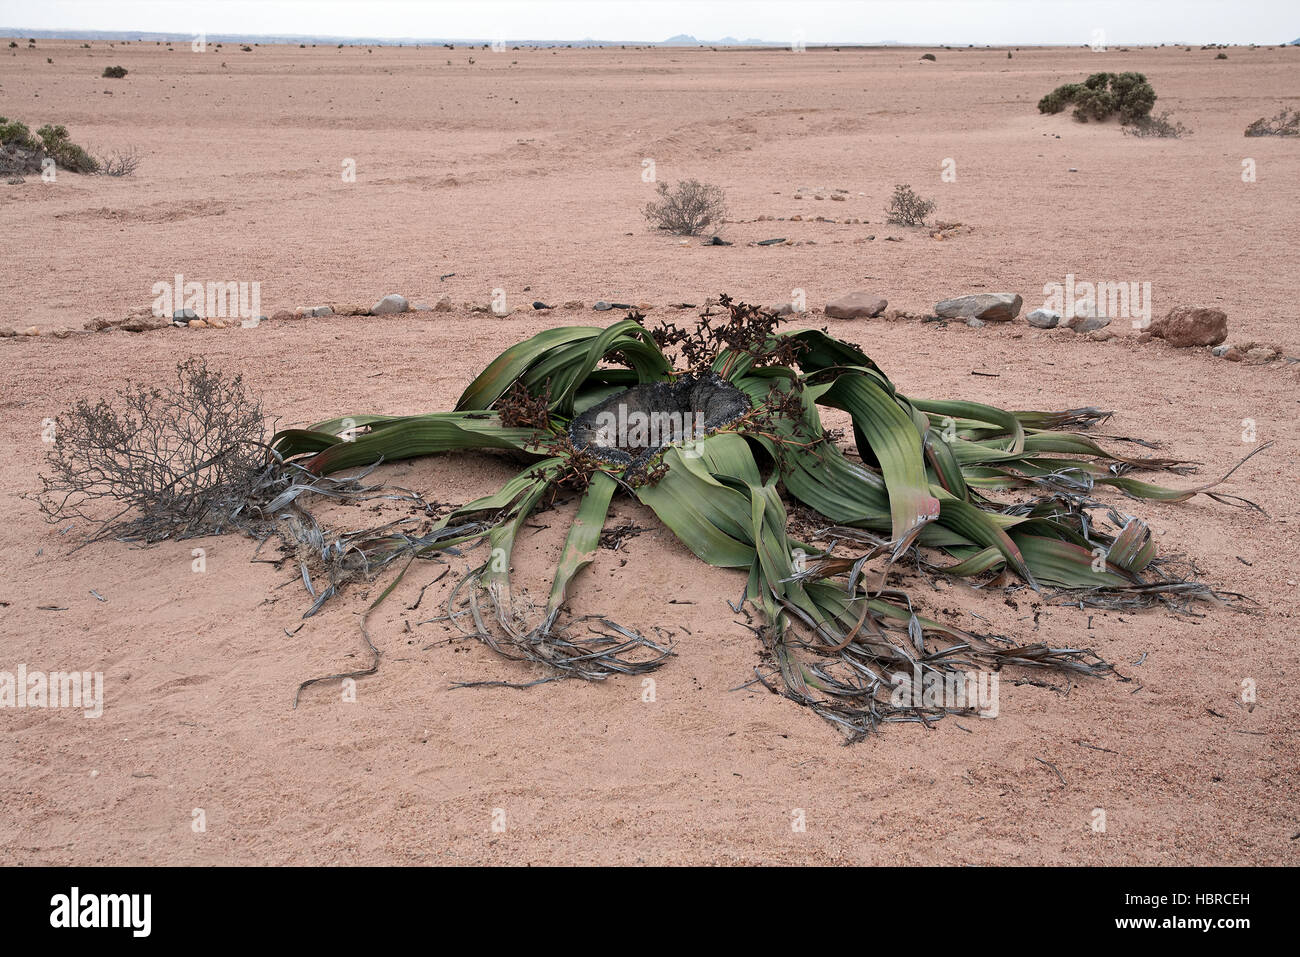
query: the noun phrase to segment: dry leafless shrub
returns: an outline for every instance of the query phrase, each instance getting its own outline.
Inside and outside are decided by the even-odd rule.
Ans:
[[[887,222],[907,226],[924,226],[927,218],[935,211],[936,204],[920,197],[911,189],[910,185],[896,185],[890,202],[886,209]]]
[[[667,230],[679,235],[695,235],[712,225],[723,221],[727,213],[725,194],[721,187],[701,183],[694,179],[679,181],[671,190],[667,183],[659,183],[657,188],[659,199],[646,204],[643,215],[654,227]]]
[[[1168,110],[1159,114],[1142,117],[1123,127],[1124,134],[1144,138],[1180,138],[1191,133],[1190,129],[1180,122],[1172,119],[1172,115]]]
[[[115,538],[147,542],[204,535],[241,527],[238,516],[253,497],[266,464],[267,421],[259,399],[250,393],[239,375],[231,377],[209,369],[204,360],[192,358],[177,364],[176,382],[160,389],[130,380],[111,403],[103,398],[93,404],[84,397],[54,421],[54,438],[37,503],[50,522],[84,521],[96,528],[88,540]]]
[[[1283,108],[1272,119],[1260,118],[1250,124],[1245,131],[1245,136],[1249,137],[1272,136],[1300,136],[1300,111]]]
[[[322,476],[282,458],[269,447],[270,424],[257,397],[248,390],[241,377],[210,370],[201,358],[178,363],[175,382],[159,388],[129,381],[112,402],[82,399],[54,421],[53,445],[46,462],[51,474],[40,476],[44,488],[32,498],[50,523],[85,523],[90,529],[82,544],[111,538],[145,544],[233,532],[260,539],[259,549],[273,536],[280,542],[281,557],[273,562],[293,561],[300,566],[303,584],[315,602],[306,614],[314,614],[349,581],[368,577],[397,558],[408,557],[443,538],[478,530],[471,522],[421,535],[419,514],[433,515],[435,506],[411,490],[364,481],[378,463],[349,476]],[[341,531],[322,526],[307,506],[313,500],[368,502],[387,500],[400,503],[401,516],[371,528]]]
[[[139,166],[141,157],[139,151],[133,146],[124,151],[110,153],[97,159],[98,166],[97,173],[101,175],[119,177],[133,175]]]

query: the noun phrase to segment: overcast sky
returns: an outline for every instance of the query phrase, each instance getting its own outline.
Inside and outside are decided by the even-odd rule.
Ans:
[[[39,0],[0,0],[0,28],[69,30],[84,29],[216,34],[224,33],[527,40],[610,40],[661,41],[679,33],[710,41],[726,36],[784,42],[799,36],[809,43],[885,41],[964,44],[1088,43],[1099,29],[1109,44],[1175,41],[1272,44],[1300,38],[1300,4],[1293,0],[913,0],[694,0],[424,0]]]

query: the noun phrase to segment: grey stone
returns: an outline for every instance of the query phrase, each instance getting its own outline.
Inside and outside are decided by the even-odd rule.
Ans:
[[[974,317],[967,319],[966,324],[968,327],[975,328],[982,328],[987,325],[983,320]]]
[[[826,304],[824,312],[827,317],[841,319],[869,318],[879,316],[887,307],[888,303],[886,299],[870,292],[862,291],[854,291],[837,297]]]
[[[1102,329],[1110,324],[1112,318],[1102,315],[1091,316],[1071,321],[1071,326],[1077,333],[1084,334],[1096,331]]]
[[[613,308],[611,304],[608,301],[600,300],[594,303],[592,308],[596,311],[607,311]]]
[[[1038,328],[1049,329],[1056,327],[1060,321],[1061,317],[1060,314],[1054,311],[1040,308],[1031,312],[1026,316],[1026,320],[1029,324]]]
[[[379,315],[405,313],[410,309],[406,298],[397,294],[390,294],[385,296],[369,310],[371,315]]]
[[[1011,321],[1019,313],[1023,300],[1018,294],[1002,293],[986,293],[958,297],[942,301],[935,305],[935,314],[943,318],[962,319],[976,318],[986,321]]]

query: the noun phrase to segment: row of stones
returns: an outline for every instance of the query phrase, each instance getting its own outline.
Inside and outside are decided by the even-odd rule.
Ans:
[[[868,318],[962,320],[976,329],[990,322],[1011,322],[1018,316],[1024,300],[1015,293],[984,293],[961,296],[937,302],[932,317],[893,310],[886,315],[888,300],[870,291],[853,291],[829,300],[822,311],[829,318],[848,320]],[[1175,347],[1211,346],[1214,355],[1231,361],[1270,362],[1283,354],[1277,347],[1253,342],[1225,345],[1228,318],[1222,310],[1179,305],[1152,323],[1136,338],[1139,343],[1159,337]],[[357,305],[322,305],[275,311],[269,318],[274,321],[333,316],[378,316],[417,312],[451,312],[456,308],[448,297],[442,297],[432,306],[418,302],[413,305],[402,295],[388,294],[369,308]],[[140,332],[173,325],[192,328],[224,328],[229,324],[223,318],[202,318],[192,309],[177,310],[171,318],[153,316],[149,309],[140,309],[121,321],[97,319],[85,325],[90,332],[111,329]],[[1038,308],[1024,317],[1029,324],[1040,329],[1062,328],[1097,339],[1113,337],[1111,333],[1101,331],[1112,319],[1097,315],[1073,315],[1062,323],[1060,313]],[[598,300],[590,307],[596,311],[636,309],[645,314],[655,308],[650,302],[633,304]],[[462,306],[473,313],[507,314],[489,305],[467,303]],[[23,331],[0,328],[0,337],[42,335],[36,326]],[[514,314],[558,308],[539,300],[529,306],[515,307]],[[568,310],[587,308],[583,300],[569,300],[558,307]],[[770,307],[784,316],[797,311],[791,303]],[[679,302],[668,304],[673,309],[695,309],[694,303]],[[59,338],[72,334],[70,330],[59,330],[50,334]]]
[[[1220,309],[1192,306],[1176,306],[1141,330],[1138,342],[1159,338],[1178,348],[1211,347],[1214,355],[1233,361],[1270,361],[1282,354],[1277,347],[1253,342],[1227,345],[1227,315]],[[1018,316],[1023,303],[1022,296],[1012,293],[983,293],[950,298],[936,303],[933,318],[963,320],[970,326],[978,328],[989,322],[1011,322]],[[855,291],[833,298],[825,307],[825,316],[847,320],[878,317],[885,313],[888,303],[885,298],[868,291]],[[1080,334],[1097,333],[1112,322],[1111,317],[1094,313],[1071,315],[1062,326]],[[1062,324],[1062,315],[1052,310],[1041,308],[1029,313],[1025,318],[1028,324],[1041,329],[1052,329]]]

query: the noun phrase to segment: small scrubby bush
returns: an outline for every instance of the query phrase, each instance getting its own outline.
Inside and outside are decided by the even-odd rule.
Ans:
[[[140,162],[140,153],[133,147],[125,151],[110,153],[95,160],[98,165],[97,172],[101,175],[116,177],[128,176],[134,174]]]
[[[909,185],[896,185],[890,202],[886,209],[887,222],[909,226],[924,226],[926,218],[935,210],[936,204],[917,195]]]
[[[1117,113],[1123,124],[1133,124],[1149,116],[1158,96],[1143,74],[1134,72],[1119,73],[1094,73],[1082,83],[1063,84],[1039,100],[1038,108],[1041,113],[1054,114],[1061,112],[1067,105],[1074,104],[1073,116],[1082,123],[1091,120],[1104,121]]]
[[[0,145],[30,149],[34,149],[39,146],[31,136],[29,128],[19,121],[9,121],[6,117],[0,116]]]
[[[125,68],[120,66],[111,66],[104,69],[102,76],[104,78],[124,78],[128,72]]]
[[[1248,137],[1273,136],[1295,136],[1300,135],[1300,111],[1283,108],[1271,120],[1262,117],[1251,123],[1246,129],[1244,135]]]
[[[136,171],[140,161],[140,153],[134,147],[97,158],[80,146],[70,141],[68,130],[62,125],[42,125],[34,138],[25,123],[0,116],[0,176],[19,176],[41,172],[43,162],[48,158],[53,159],[57,169],[84,174],[99,174],[117,177],[131,175]]]
[[[1193,132],[1183,124],[1172,119],[1172,114],[1167,110],[1156,116],[1147,116],[1124,126],[1123,130],[1126,135],[1131,135],[1142,138],[1180,138]]]
[[[43,149],[54,159],[58,168],[77,173],[95,173],[99,171],[99,162],[80,146],[70,141],[68,131],[65,126],[48,124],[38,129],[37,134],[40,138]]]
[[[6,182],[12,184],[21,183],[23,175],[40,172],[42,159],[44,155],[39,144],[31,135],[28,126],[18,121],[11,121],[0,115],[0,176],[6,177]]]
[[[54,443],[46,459],[50,474],[41,476],[43,487],[36,500],[49,522],[81,521],[92,527],[91,539],[114,537],[148,542],[207,534],[238,525],[237,513],[247,504],[266,460],[265,445],[269,430],[260,402],[238,375],[230,377],[209,369],[203,359],[190,358],[177,365],[175,381],[158,386],[130,381],[114,401],[91,402],[84,397],[55,421]]]
[[[695,235],[715,223],[721,223],[727,214],[724,191],[719,187],[692,179],[678,182],[671,190],[667,183],[658,183],[657,190],[659,198],[646,204],[643,212],[646,219],[657,228],[667,230],[679,235]]]

